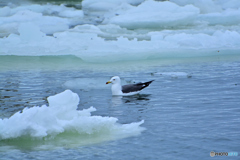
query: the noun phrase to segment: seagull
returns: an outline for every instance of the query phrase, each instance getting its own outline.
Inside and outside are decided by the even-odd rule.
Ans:
[[[148,82],[132,84],[125,85],[121,86],[121,80],[119,76],[115,76],[110,79],[110,80],[105,83],[107,84],[112,83],[112,88],[111,86],[112,94],[113,95],[129,96],[137,94],[143,89],[149,86],[149,84],[150,84],[155,80],[148,81]]]

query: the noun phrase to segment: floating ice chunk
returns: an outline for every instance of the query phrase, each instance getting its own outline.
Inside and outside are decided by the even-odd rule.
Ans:
[[[145,0],[113,0],[115,1],[109,0],[104,0],[100,1],[96,0],[85,0],[82,2],[83,10],[98,11],[108,11],[118,6],[123,3],[129,3],[127,4],[137,5],[144,1]]]
[[[79,25],[75,27],[74,28],[69,30],[69,32],[84,33],[90,33],[94,34],[92,33],[99,34],[103,34],[103,32],[99,29],[100,28],[94,25],[86,24],[82,25]]]
[[[3,8],[0,8],[0,13],[4,11],[8,11],[4,13],[4,16],[11,16],[15,14],[20,11],[30,11],[36,13],[42,13],[44,15],[51,15],[58,16],[61,12],[68,11],[75,12],[81,11],[74,8],[67,7],[64,5],[54,5],[49,3],[44,5],[34,4],[27,4],[15,7],[11,7],[7,6]],[[9,8],[10,10],[10,12],[7,10],[5,10]]]
[[[115,4],[117,3],[112,2],[114,3],[108,2],[96,2],[91,4],[87,6],[86,7],[86,3],[83,3],[84,7],[92,10],[100,12],[98,11],[108,11],[117,5]]]
[[[63,17],[74,18],[83,18],[83,11],[79,10],[66,10],[61,12],[60,11],[59,16]]]
[[[123,5],[124,4],[129,6],[133,5],[137,5],[144,1],[145,0],[113,0],[115,1],[109,0],[103,0],[99,1],[95,0],[84,0],[82,3],[82,8],[85,14],[86,16],[87,14],[87,18],[93,19],[97,22],[100,22],[105,19],[113,16],[117,15],[116,8]]]
[[[216,24],[223,25],[235,25],[239,24],[240,18],[240,2],[238,1],[233,0],[229,1],[214,1],[210,0],[198,1],[184,0],[186,1],[173,0],[171,1],[176,3],[176,4],[184,6],[184,5],[191,4],[200,9],[201,12],[200,13],[197,19],[197,20],[204,21],[211,25],[218,25]]]
[[[10,15],[11,11],[10,7],[6,6],[2,8],[0,8],[0,17],[5,17]]]
[[[1,31],[3,36],[8,35],[11,33],[18,33],[17,31],[20,24],[23,22],[27,23],[31,21],[32,23],[35,20],[39,19],[42,16],[41,13],[37,13],[26,10],[22,11],[20,11],[13,15],[9,17],[0,17],[0,32],[1,34]]]
[[[171,2],[158,2],[150,0],[138,5],[132,5],[132,3],[142,3],[139,1],[113,1],[107,0],[101,2],[114,4],[116,7],[106,11],[103,15],[107,24],[95,25],[88,24],[84,25],[79,25],[70,30],[69,28],[73,23],[74,15],[82,11],[63,6],[49,5],[33,5],[21,6],[13,8],[7,7],[3,9],[7,11],[0,19],[0,35],[7,35],[11,33],[8,37],[0,38],[0,51],[1,55],[25,55],[29,56],[50,55],[73,55],[79,57],[83,60],[89,62],[98,62],[102,63],[129,60],[141,60],[154,58],[173,57],[201,56],[213,51],[216,56],[223,53],[227,54],[228,50],[232,50],[236,51],[240,46],[239,13],[239,9],[226,9],[220,12],[210,12],[203,14],[199,13],[199,7],[191,5],[183,6],[179,6]],[[154,27],[165,26],[169,28],[181,26],[187,27],[181,30],[173,29],[152,31]],[[119,22],[128,27],[136,28],[136,30],[131,30],[121,27],[117,24],[112,24],[111,21],[120,17]],[[188,24],[192,25],[201,19],[200,25],[204,24],[204,27],[199,26],[196,28],[192,26],[184,26]],[[87,0],[83,2],[90,5],[100,2],[92,0]],[[225,25],[208,26],[208,24],[221,24]],[[170,16],[167,18],[158,19],[164,15]],[[226,50],[224,52],[215,52],[221,50]],[[89,16],[85,13],[84,19]],[[234,24],[234,26],[226,26],[229,24]],[[46,36],[46,34],[51,34],[54,36]],[[61,14],[66,17],[62,19]],[[221,3],[214,2],[214,5]],[[186,4],[191,3],[189,0]],[[151,23],[147,23],[148,19]],[[19,30],[20,35],[17,35]]]
[[[0,15],[0,33],[2,32],[6,33],[3,35],[7,35],[11,33],[16,33],[17,28],[22,24],[20,23],[29,23],[29,22],[33,23],[38,26],[39,26],[41,31],[47,34],[52,34],[55,32],[63,31],[68,29],[71,24],[71,23],[75,23],[75,21],[71,21],[70,19],[62,18],[61,17],[44,15],[45,9],[46,9],[39,5],[35,6],[37,7],[30,8],[33,6],[29,7],[18,7],[14,9],[11,9],[10,13],[7,13],[10,15],[5,14],[6,17],[1,17]],[[73,14],[79,14],[78,17],[82,17],[82,11],[73,11],[63,10],[63,15],[68,16],[73,16]],[[40,6],[40,8],[38,9],[34,9],[39,7]]]
[[[192,4],[194,6],[200,9],[201,13],[205,14],[206,13],[217,12],[221,12],[222,10],[221,5],[217,4],[216,5],[216,1],[210,0],[200,0],[196,1],[190,0],[171,0],[171,2],[173,2],[179,5],[183,6]]]
[[[18,23],[12,22],[14,23],[10,23],[2,24],[0,26],[0,38],[3,37],[7,36],[11,33],[14,34],[18,34],[18,30],[17,32],[18,28],[18,25],[19,27]]]
[[[196,1],[190,0],[171,0],[171,2],[173,2],[179,5],[184,6],[190,4],[191,4],[199,8],[201,12],[202,13],[206,13],[221,12],[225,10],[226,9],[232,8],[233,9],[238,9],[240,6],[240,1],[238,0],[227,0],[229,1],[223,0],[200,0]]]
[[[195,49],[214,48],[218,49],[227,48],[238,48],[240,38],[240,34],[238,32],[234,31],[225,31],[225,32],[216,30],[218,31],[216,31],[210,35],[211,34],[201,33],[194,34],[186,33],[181,33],[167,34],[163,32],[158,32],[148,33],[151,37],[152,42],[156,42],[159,46],[163,47],[164,48],[183,48],[181,49],[188,48]],[[162,46],[161,45],[165,44]]]
[[[24,41],[40,41],[38,40],[44,39],[42,38],[46,35],[42,32],[41,32],[39,27],[32,23],[27,22],[29,23],[24,23],[20,25],[18,31],[20,34],[20,38]]]
[[[219,0],[217,1],[213,1],[224,9],[224,10],[228,8],[239,9],[240,5],[240,1],[238,0],[229,0],[227,1],[223,0]]]
[[[139,126],[143,123],[143,121],[136,123],[125,124],[123,125],[117,123],[118,119],[113,117],[91,116],[91,112],[96,111],[96,109],[92,107],[88,109],[80,110],[76,110],[79,102],[79,98],[77,94],[69,90],[67,90],[54,96],[48,97],[49,106],[44,105],[40,107],[25,108],[22,112],[18,112],[11,116],[10,118],[0,119],[0,140],[9,139],[13,139],[17,138],[28,137],[27,140],[32,138],[55,137],[62,133],[74,133],[77,138],[72,141],[71,137],[64,137],[64,143],[74,144],[78,143],[80,144],[90,136],[90,135],[94,135],[95,138],[99,137],[98,142],[117,139],[136,135],[140,134],[145,128]],[[88,144],[93,142],[91,141],[94,140],[90,138]],[[83,136],[88,134],[89,136]]]
[[[185,25],[189,25],[193,24],[195,19],[199,13],[199,9],[191,5],[187,5],[182,7],[175,4],[176,3],[168,2],[158,2],[151,0],[144,2],[138,6],[134,7],[133,8],[126,11],[122,14],[116,16],[109,19],[110,20],[106,19],[103,23],[110,23],[117,24],[123,27],[130,28],[128,29],[145,28],[162,28],[181,25],[181,26]]]
[[[126,28],[122,28],[119,26],[114,24],[98,25],[99,26],[89,24],[85,24],[83,25],[79,25],[75,27],[74,28],[69,30],[69,32],[84,33],[93,33],[98,34],[96,35],[103,38],[106,40],[117,40],[117,37],[123,36],[131,39],[136,38],[141,39],[145,39],[147,36],[147,39],[150,39],[150,37],[146,35],[142,34],[139,34],[133,31],[127,30]]]
[[[210,25],[238,25],[240,22],[240,5],[238,9],[227,9],[220,13],[218,12],[214,13],[210,13],[201,15],[199,15],[199,20],[205,21]]]
[[[82,26],[78,26],[73,29],[68,30],[64,32],[55,33],[53,36],[44,36],[40,38],[40,34],[38,30],[35,30],[37,36],[27,43],[21,39],[21,35],[12,35],[6,38],[0,39],[0,53],[3,55],[9,54],[14,55],[29,55],[33,56],[40,55],[73,55],[79,57],[83,60],[89,62],[97,62],[102,63],[129,60],[141,60],[154,58],[169,57],[177,56],[178,57],[196,56],[208,55],[209,52],[204,52],[211,50],[212,54],[218,55],[220,54],[227,54],[227,52],[212,52],[212,50],[234,50],[239,49],[240,43],[240,34],[236,31],[227,31],[215,30],[208,33],[194,32],[170,31],[156,31],[145,34],[145,39],[149,38],[150,40],[139,41],[135,38],[131,39],[126,38],[125,33],[127,35],[131,35],[131,33],[123,30],[124,34],[117,33],[122,31],[116,27],[109,25],[105,28],[103,24],[101,27],[90,25],[84,25]],[[107,29],[111,33],[115,32],[116,40],[107,41],[104,39],[108,37]],[[186,52],[187,50],[191,50],[190,52]],[[30,27],[26,26],[24,27],[28,28]],[[16,47],[10,47],[14,45]]]
[[[77,106],[80,100],[80,99],[77,94],[72,92],[73,91],[67,90],[64,92],[60,93],[53,96],[49,96],[47,99],[50,107],[55,107],[59,108],[67,106],[71,106],[75,108],[69,108],[69,110],[76,109],[77,109]]]

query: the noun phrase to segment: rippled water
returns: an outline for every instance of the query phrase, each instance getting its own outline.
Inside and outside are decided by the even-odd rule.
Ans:
[[[0,141],[0,154],[3,159],[82,159],[190,159],[210,159],[210,151],[223,152],[240,152],[239,148],[240,102],[240,76],[239,72],[240,68],[240,64],[239,60],[233,61],[223,61],[191,63],[169,64],[163,64],[159,59],[159,65],[155,62],[148,62],[149,66],[143,63],[139,71],[130,64],[115,68],[113,64],[109,64],[96,66],[89,64],[80,64],[80,61],[68,63],[65,67],[61,66],[62,60],[56,59],[55,67],[48,65],[46,56],[44,61],[39,60],[33,63],[26,62],[26,70],[22,64],[22,67],[17,69],[13,67],[4,68],[1,64],[0,85],[0,118],[7,118],[16,112],[21,110],[25,107],[39,106],[47,103],[46,98],[69,88],[80,96],[81,100],[78,109],[88,108],[93,105],[97,110],[93,115],[108,116],[118,118],[120,124],[125,124],[142,120],[146,121],[141,125],[147,129],[140,135],[123,139],[73,147],[67,145],[58,146],[56,141],[44,142],[32,140],[27,143],[16,140],[8,140]],[[125,83],[136,81],[155,80],[148,88],[142,91],[140,95],[128,97],[112,97],[110,87],[104,83],[99,85],[97,83],[108,79],[114,75],[118,75],[122,77]],[[57,147],[53,149],[48,149],[43,145],[49,145],[49,143],[54,146],[56,142]],[[17,65],[11,58],[8,64]],[[96,88],[90,84],[96,81]],[[66,82],[77,82],[75,88],[73,83]],[[19,64],[22,58],[19,58]]]
[[[239,50],[240,43],[239,14],[240,3],[236,1],[212,0],[205,1],[175,0],[160,2],[153,0],[118,0],[114,1],[80,0],[27,0],[21,1],[14,0],[10,1],[0,1],[0,126],[0,159],[70,159],[181,159],[211,159],[210,152],[240,152],[239,148],[240,140],[240,107],[240,65]],[[86,133],[72,132],[71,128],[78,127],[78,123],[69,123],[71,127],[54,135],[48,132],[46,137],[38,138],[24,134],[34,132],[33,126],[38,126],[38,120],[57,117],[48,114],[36,106],[48,105],[47,110],[51,107],[52,115],[54,111],[46,98],[57,94],[69,89],[78,94],[81,100],[76,110],[72,112],[77,113],[92,106],[98,110],[91,113],[90,119],[98,116],[99,120],[109,116],[119,120],[113,126],[123,126],[144,120],[139,132],[130,136],[117,135],[112,137],[104,132],[90,134]],[[110,85],[104,84],[114,75],[120,76],[124,84],[142,81],[155,80],[150,86],[142,91],[139,95],[127,97],[117,97],[111,95]],[[21,121],[34,116],[31,112],[22,116],[25,111],[41,110],[40,119],[36,118],[33,124],[27,129],[28,121]],[[20,120],[15,123],[5,123],[17,112]],[[83,131],[89,128],[87,124],[92,124],[100,128],[97,120],[92,123],[84,123]],[[120,133],[126,133],[131,132],[131,126]],[[58,124],[49,129],[54,131],[58,129]],[[6,138],[9,133],[18,138]],[[22,125],[25,130],[18,129]],[[111,131],[112,127],[104,127]],[[26,106],[30,108],[23,110]]]

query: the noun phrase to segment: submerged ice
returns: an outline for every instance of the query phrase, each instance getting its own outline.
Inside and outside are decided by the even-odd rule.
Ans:
[[[125,60],[141,60],[166,57],[187,57],[238,54],[240,43],[240,3],[236,0],[223,1],[223,0],[216,1],[212,0],[201,1],[183,0],[162,1],[146,0],[118,0],[116,1],[104,0],[100,2],[95,0],[83,0],[81,9],[70,7],[64,5],[42,4],[31,4],[19,6],[10,4],[0,8],[0,55],[15,55],[34,56],[57,55],[74,55],[88,62],[109,62]]]
[[[140,134],[144,129],[144,128],[140,126],[143,122],[143,121],[135,123],[125,124],[121,124],[117,123],[117,118],[112,117],[92,116],[90,112],[96,111],[96,109],[92,107],[86,109],[80,110],[76,110],[80,99],[77,94],[69,90],[63,92],[47,98],[49,106],[44,105],[40,107],[36,106],[31,108],[26,108],[21,111],[23,112],[18,112],[11,116],[10,118],[0,119],[0,140],[8,139],[12,139],[24,137],[36,138],[38,139],[50,137],[54,137],[62,133],[70,132],[72,133],[76,133],[76,135],[94,135],[98,137],[105,137],[98,141],[112,140],[136,135]],[[94,141],[90,139],[89,141]]]

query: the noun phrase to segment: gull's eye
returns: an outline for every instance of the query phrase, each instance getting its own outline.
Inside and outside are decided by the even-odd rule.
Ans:
[[[115,81],[115,79],[112,80]]]

